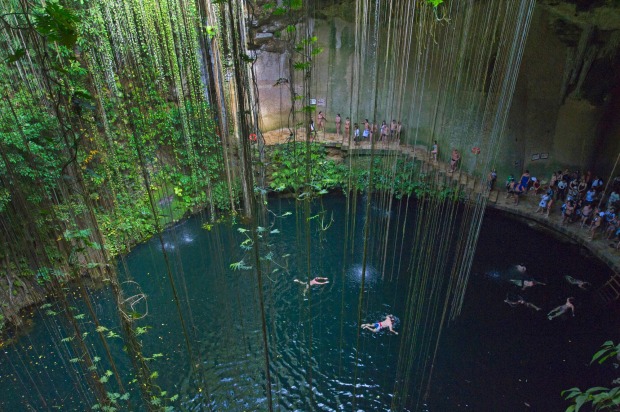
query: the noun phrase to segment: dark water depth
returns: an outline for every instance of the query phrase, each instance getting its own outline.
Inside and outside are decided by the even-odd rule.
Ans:
[[[566,274],[593,283],[593,290],[610,275],[607,267],[581,254],[578,246],[566,245],[502,216],[486,215],[461,316],[444,329],[426,405],[417,409],[433,411],[560,411],[566,407],[559,391],[573,387],[608,386],[616,373],[612,365],[588,366],[592,355],[605,340],[618,340],[617,308],[601,308],[591,292],[583,291],[563,280]],[[328,197],[310,211],[311,236],[306,238],[304,213],[287,200],[270,201],[271,214],[260,233],[266,325],[274,406],[278,410],[352,410],[354,397],[356,411],[389,410],[399,361],[401,335],[362,331],[358,338],[358,307],[362,270],[364,199],[359,200],[355,231],[345,231],[346,218],[343,198]],[[198,216],[168,230],[163,237],[167,263],[158,238],[136,248],[120,265],[125,280],[123,288],[127,297],[147,295],[147,300],[136,299],[135,314],[149,314],[135,323],[146,332],[140,336],[157,383],[167,392],[161,396],[162,402],[179,410],[265,410],[267,404],[259,295],[254,271],[242,268],[255,265],[243,225],[220,224],[206,229]],[[67,338],[72,333],[56,302],[37,311],[31,331],[0,351],[1,410],[87,410],[96,402],[80,372],[79,353]],[[384,280],[378,251],[382,246],[371,241],[361,322],[375,322],[392,312],[398,319],[396,329],[400,331],[406,300],[408,262],[396,258],[400,249],[390,242]],[[130,364],[119,338],[109,337],[116,365],[131,393],[132,404],[120,403],[120,410],[144,410],[132,380]],[[120,334],[113,300],[108,290],[91,291],[94,307],[102,325]],[[110,368],[87,314],[80,323],[93,356],[101,357],[98,370],[102,376]],[[392,217],[394,238],[402,236],[397,227],[405,207],[399,204],[390,213],[377,203],[370,212],[373,223]],[[575,297],[576,315],[548,320],[545,314],[571,296]],[[525,276],[516,272],[515,264],[525,264],[528,277],[547,284],[521,290],[509,280]],[[311,276],[329,277],[330,284],[312,287],[308,293],[292,279],[308,280],[308,263]],[[166,269],[171,269],[187,334],[188,348]],[[519,296],[540,307],[540,311],[504,303],[507,297],[515,301]],[[345,232],[355,249],[344,259]],[[119,391],[113,377],[109,377],[109,392]],[[74,313],[86,313],[76,296]],[[311,243],[310,256],[306,253],[307,241]]]

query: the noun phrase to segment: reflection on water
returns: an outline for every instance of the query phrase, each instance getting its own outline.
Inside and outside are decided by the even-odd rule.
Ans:
[[[605,268],[580,256],[570,245],[562,245],[527,228],[490,216],[484,223],[474,266],[471,280],[461,317],[446,328],[439,350],[428,401],[417,409],[427,411],[482,410],[521,410],[526,402],[535,410],[561,410],[563,405],[558,393],[564,388],[604,383],[586,367],[593,352],[604,340],[612,339],[617,323],[612,316],[599,313],[592,295],[563,281],[565,264],[575,273],[592,274],[586,279],[596,285],[606,276]],[[409,359],[399,359],[401,335],[359,331],[357,312],[363,268],[361,234],[364,212],[360,206],[354,254],[343,259],[343,236],[346,221],[343,199],[326,197],[322,205],[335,219],[328,231],[313,231],[309,269],[303,226],[296,223],[294,215],[272,222],[280,233],[264,234],[263,264],[265,311],[273,400],[277,410],[322,411],[351,410],[354,398],[356,410],[390,410],[397,368]],[[267,405],[262,332],[254,270],[231,269],[230,265],[245,258],[248,265],[255,265],[241,246],[247,237],[236,229],[223,224],[211,231],[203,230],[197,217],[164,233],[164,244],[177,287],[193,356],[191,365],[172,294],[159,238],[138,247],[125,259],[132,279],[122,284],[126,297],[135,299],[134,313],[149,315],[135,324],[148,329],[141,337],[145,356],[162,355],[149,364],[158,373],[157,384],[180,399],[169,404],[184,410],[265,410]],[[86,410],[95,403],[74,364],[68,361],[70,348],[60,341],[71,333],[62,316],[51,317],[41,310],[35,320],[37,326],[16,344],[3,349],[0,360],[1,409],[6,410],[43,410],[58,406],[61,410]],[[387,264],[386,273],[403,268],[391,280],[381,278],[379,255],[370,251],[365,271],[365,291],[361,323],[379,322],[389,313],[396,315],[395,329],[402,332],[407,319],[407,290],[410,280],[406,256],[396,269]],[[515,311],[503,302],[509,292],[546,309],[571,293],[576,295],[577,317],[550,324],[544,315],[547,311]],[[103,326],[119,332],[112,298],[107,291],[92,291],[95,310]],[[515,262],[524,263],[530,275],[549,284],[524,291],[512,284]],[[133,379],[121,341],[109,339],[125,383]],[[308,275],[329,277],[328,285],[312,286],[307,293],[293,279],[308,279]],[[295,209],[293,204],[276,199],[269,206],[278,216]],[[94,333],[86,338],[94,353],[102,353]],[[390,231],[399,240],[407,227]],[[137,406],[139,394],[134,390],[132,397]],[[510,243],[505,240],[506,230],[511,230]],[[86,310],[76,301],[79,314]],[[84,321],[84,331],[93,326]],[[32,387],[42,394],[33,396]],[[406,254],[411,245],[401,248]],[[491,393],[488,388],[502,388]]]
[[[368,265],[364,268],[361,264],[353,264],[347,271],[347,280],[355,284],[359,285],[361,283],[363,275],[365,280],[366,284],[372,285],[376,283],[380,278],[380,273],[372,265]]]

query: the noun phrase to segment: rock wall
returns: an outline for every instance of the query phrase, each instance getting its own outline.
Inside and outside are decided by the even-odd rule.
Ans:
[[[500,158],[501,169],[506,173],[520,174],[523,169],[529,169],[534,175],[547,176],[554,170],[566,168],[588,170],[609,178],[620,150],[620,91],[618,87],[620,79],[620,55],[619,51],[620,15],[617,8],[599,7],[577,14],[575,5],[556,2],[552,5],[541,3],[536,6],[523,58]],[[620,174],[619,168],[614,174]]]
[[[507,125],[496,166],[501,180],[510,173],[519,176],[525,168],[544,179],[553,171],[562,168],[589,170],[609,180],[620,149],[620,5],[609,2],[540,0],[535,7]],[[318,98],[317,111],[321,109],[332,123],[336,113],[353,113],[352,122],[369,116],[371,103],[361,99],[359,114],[349,110],[356,95],[351,91],[354,39],[354,23],[341,18],[324,16],[310,22],[326,51],[317,57],[313,68],[311,97]],[[263,25],[259,22],[254,26],[258,51],[257,72],[264,130],[287,127],[290,104],[289,85],[277,85],[280,78],[288,79],[288,57],[269,33],[280,26],[271,19]],[[426,109],[435,107],[432,85],[428,93],[412,104],[421,107],[418,120],[410,119],[404,109],[388,106],[380,95],[376,120],[395,118],[402,119],[410,136],[415,133],[423,144],[434,138],[432,120],[434,114]],[[620,175],[620,165],[613,174]],[[415,131],[412,122],[417,124]]]

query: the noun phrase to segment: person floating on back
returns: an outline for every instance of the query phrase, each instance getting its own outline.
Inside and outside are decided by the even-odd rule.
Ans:
[[[575,285],[584,290],[588,290],[589,286],[590,288],[590,284],[589,282],[576,279],[566,274],[565,278],[570,284]]]
[[[384,328],[388,328],[391,333],[398,334],[399,333],[393,330],[393,325],[395,321],[394,316],[390,314],[386,316],[386,317],[383,321],[375,323],[362,324],[360,328],[369,330],[375,333],[379,331]]]
[[[523,290],[524,290],[529,287],[532,287],[536,285],[547,285],[544,283],[533,280],[513,279],[511,279],[510,282],[518,286]]]
[[[555,319],[554,318],[562,315],[570,309],[574,318],[575,314],[574,311],[576,311],[572,302],[574,299],[573,297],[569,297],[568,299],[567,297],[566,303],[555,308],[551,311],[549,312],[547,316],[549,320]]]
[[[533,310],[539,311],[542,309],[533,304],[524,300],[521,296],[517,296],[517,300],[515,301],[509,300],[508,295],[504,301],[504,302],[508,304],[512,307],[514,307],[518,305],[522,305],[528,308],[535,309]]]
[[[322,277],[316,277],[314,278],[308,282],[306,282],[296,279],[292,280],[295,282],[305,285],[304,294],[304,296],[307,292],[310,286],[319,285],[323,285],[329,283],[329,282],[328,278]]]

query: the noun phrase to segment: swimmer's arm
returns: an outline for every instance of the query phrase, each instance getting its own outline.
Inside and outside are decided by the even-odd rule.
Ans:
[[[397,335],[398,335],[398,332],[394,331],[392,327],[393,326],[389,326],[389,331]]]

